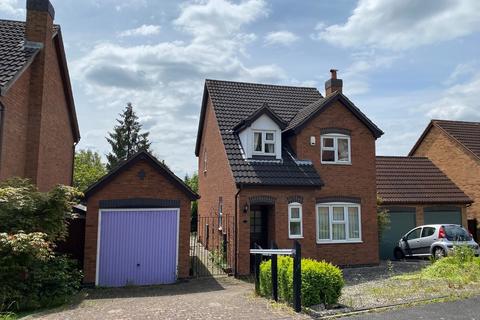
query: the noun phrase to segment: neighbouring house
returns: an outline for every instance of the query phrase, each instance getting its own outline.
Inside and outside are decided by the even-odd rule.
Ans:
[[[467,208],[468,224],[469,229],[476,239],[480,239],[480,233],[477,227],[480,220],[480,122],[453,121],[441,120],[431,120],[431,121],[408,155],[415,156],[423,156],[427,157],[439,168],[461,189],[475,202]]]
[[[394,248],[398,245],[398,241],[410,230],[417,226],[425,224],[441,224],[450,223],[459,224],[467,227],[467,207],[472,203],[471,199],[430,160],[424,157],[377,156],[376,163],[377,192],[382,199],[382,207],[388,209],[390,223],[383,232],[380,243],[380,258],[385,259],[393,258]],[[430,253],[426,250],[425,254]]]
[[[48,0],[27,0],[26,22],[20,21],[0,20],[0,181],[12,177],[29,177],[41,191],[46,191],[58,184],[71,185],[72,179],[75,144],[79,141],[80,137],[60,26],[53,24],[54,9]]]
[[[198,158],[199,184],[199,239],[213,250],[222,242],[234,273],[240,275],[250,273],[250,248],[255,244],[269,248],[273,240],[280,248],[291,248],[295,239],[301,242],[303,256],[330,261],[339,265],[371,265],[379,263],[377,230],[375,141],[384,133],[342,93],[342,79],[337,79],[336,70],[331,70],[331,78],[325,83],[326,93],[324,98],[316,88],[207,80],[205,84],[195,153]],[[216,217],[214,225],[202,225],[202,217]]]
[[[131,285],[146,285],[172,283],[178,278],[189,277],[189,251],[191,208],[191,201],[198,199],[198,195],[176,176],[163,164],[146,151],[141,151],[125,161],[86,190],[85,195],[87,206],[85,237],[84,272],[84,283],[113,287]]]

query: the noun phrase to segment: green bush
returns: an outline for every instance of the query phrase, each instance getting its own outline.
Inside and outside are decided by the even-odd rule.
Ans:
[[[344,285],[343,275],[340,269],[324,261],[318,261],[310,259],[302,259],[302,304],[305,306],[310,306],[322,303],[329,305],[336,303],[341,294],[341,290]],[[278,285],[279,299],[291,303],[293,302],[293,258],[289,257],[278,257]],[[271,295],[271,261],[264,261],[260,267],[260,294],[267,297]]]
[[[431,280],[436,280],[438,279],[445,280],[453,284],[462,285],[480,281],[480,258],[475,258],[475,253],[469,246],[456,246],[450,255],[444,258],[436,260],[430,265],[422,270],[420,273],[420,278]]]
[[[23,310],[54,306],[64,303],[80,288],[81,274],[76,268],[76,262],[63,256],[55,256],[52,252],[50,243],[46,241],[46,235],[42,233],[34,233],[26,234],[21,232],[14,235],[0,234],[0,311]]]

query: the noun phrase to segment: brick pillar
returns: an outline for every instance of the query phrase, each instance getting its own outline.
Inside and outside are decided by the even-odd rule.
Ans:
[[[416,206],[416,224],[417,226],[425,224],[424,223],[424,207],[422,206]]]

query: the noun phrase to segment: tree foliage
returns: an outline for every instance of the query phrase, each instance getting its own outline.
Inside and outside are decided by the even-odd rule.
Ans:
[[[149,132],[141,133],[142,125],[138,122],[138,117],[134,111],[131,103],[128,103],[124,111],[120,115],[120,119],[115,120],[119,123],[114,128],[113,132],[108,133],[107,141],[111,145],[112,151],[107,156],[108,163],[107,164],[107,170],[110,171],[118,165],[119,163],[141,150],[149,151],[151,143],[148,141]]]
[[[38,232],[46,233],[50,241],[61,240],[66,236],[68,224],[68,219],[74,217],[72,206],[77,203],[82,194],[72,187],[60,185],[45,193],[39,192],[35,186],[27,179],[14,178],[6,181],[0,184],[0,232],[11,233],[16,233],[22,231],[27,233]]]
[[[385,207],[382,207],[382,201],[381,197],[377,195],[377,201],[376,199],[377,205],[377,219],[378,237],[380,241],[381,239],[384,231],[389,229],[390,227],[390,221],[391,223],[389,212]]]
[[[197,226],[198,214],[198,201],[196,200],[192,202],[191,207],[191,229],[192,231],[196,231]],[[191,177],[187,174],[184,179],[184,181],[194,192],[198,193],[198,175],[195,171]]]
[[[102,163],[100,155],[96,152],[89,150],[81,150],[75,153],[75,158],[74,171],[73,182],[74,186],[80,190],[84,191],[91,185],[107,173],[105,165]]]

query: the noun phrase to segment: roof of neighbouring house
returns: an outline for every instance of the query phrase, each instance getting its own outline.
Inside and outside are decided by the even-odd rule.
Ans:
[[[237,184],[254,185],[322,186],[323,182],[313,165],[310,161],[299,161],[285,139],[283,139],[282,160],[246,160],[242,154],[241,143],[235,131],[249,124],[260,115],[266,113],[276,122],[282,124],[280,127],[285,134],[298,130],[310,120],[328,107],[335,101],[339,100],[370,129],[375,137],[379,137],[383,132],[379,129],[356,107],[340,92],[325,99],[315,87],[301,87],[212,80],[206,79],[195,152],[198,157],[202,135],[203,123],[205,117],[206,107],[208,96],[211,99],[235,181]]]
[[[437,120],[433,119],[429,124],[416,143],[408,155],[413,155],[415,151],[420,145],[423,140],[432,127],[434,126],[438,128],[476,157],[480,160],[480,122],[455,121],[449,120]]]
[[[382,199],[384,205],[401,204],[447,204],[457,203],[466,204],[474,202],[461,190],[437,167],[427,157],[408,157],[386,156],[377,156],[376,161],[376,169],[377,193]]]
[[[29,45],[25,46],[25,22],[19,21],[4,20],[0,19],[0,95],[5,95],[8,90],[20,76],[30,65],[39,51],[42,50],[41,46]],[[65,91],[72,127],[75,142],[79,142],[80,136],[73,97],[61,34],[60,25],[54,25],[53,35],[59,56],[62,76],[65,87]]]
[[[168,179],[188,196],[192,200],[199,199],[199,195],[196,193],[178,177],[164,164],[157,159],[147,151],[142,150],[138,152],[122,162],[115,168],[92,185],[88,187],[84,193],[86,198],[90,197],[94,193],[107,184],[115,177],[119,174],[123,172],[139,161],[143,160],[149,162],[157,171]]]

